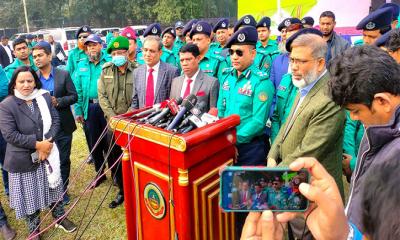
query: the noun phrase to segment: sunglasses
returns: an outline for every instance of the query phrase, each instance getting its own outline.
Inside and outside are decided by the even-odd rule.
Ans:
[[[242,57],[243,55],[243,51],[241,50],[235,50],[229,49],[229,53],[232,57],[234,54],[234,52],[237,56]]]

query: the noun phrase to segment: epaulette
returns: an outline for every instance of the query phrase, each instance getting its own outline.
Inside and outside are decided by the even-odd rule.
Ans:
[[[224,61],[225,59],[226,58],[218,54],[212,54],[211,58],[212,57],[215,58],[220,61]]]
[[[222,69],[222,74],[227,74],[233,71],[235,69],[232,67],[227,67]]]
[[[107,62],[102,65],[102,69],[103,69],[107,68],[113,65],[113,63],[111,62]]]

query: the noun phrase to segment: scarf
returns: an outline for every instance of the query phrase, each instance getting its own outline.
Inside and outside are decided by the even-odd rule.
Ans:
[[[52,124],[52,120],[49,108],[43,94],[48,93],[48,91],[41,89],[35,89],[30,95],[26,96],[22,95],[18,90],[14,89],[14,95],[18,98],[27,101],[31,101],[36,99],[40,113],[41,113],[43,124],[43,139],[45,139],[45,134],[49,131]],[[53,189],[57,187],[62,183],[60,167],[60,158],[58,149],[56,144],[53,141],[53,146],[48,156],[47,161],[44,161],[48,180],[49,184],[49,187]]]

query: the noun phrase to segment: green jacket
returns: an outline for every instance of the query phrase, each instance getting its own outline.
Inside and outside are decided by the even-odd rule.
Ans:
[[[266,47],[263,47],[260,41],[257,42],[256,47],[257,54],[254,60],[254,64],[261,70],[269,74],[267,75],[269,76],[271,66],[273,61],[280,53],[278,49],[278,45],[275,40],[270,39]]]
[[[179,55],[175,54],[173,50],[166,49],[163,45],[162,50],[162,54],[160,58],[161,61],[168,63],[178,68],[179,69],[181,69],[179,57]]]
[[[350,167],[352,171],[354,171],[357,160],[358,150],[365,131],[363,124],[359,121],[351,120],[349,111],[346,111],[346,119],[344,131],[343,148],[343,152],[352,156],[352,158],[350,162]]]
[[[77,66],[76,77],[74,82],[77,92],[78,96],[78,100],[75,105],[75,116],[82,116],[83,114],[84,119],[87,119],[88,109],[90,99],[98,99],[97,86],[102,70],[102,66],[107,62],[111,60],[109,56],[102,53],[99,63],[95,65],[92,61],[91,63],[88,58],[79,62]]]
[[[219,117],[227,117],[233,114],[239,115],[241,121],[239,126],[237,126],[237,144],[246,143],[251,142],[253,138],[264,134],[268,117],[274,94],[274,87],[271,81],[266,76],[266,74],[257,69],[254,65],[253,65],[248,68],[238,77],[237,72],[234,68],[226,68],[223,72],[221,81],[222,80],[217,106],[219,111],[218,112]]]
[[[109,121],[111,117],[122,114],[127,112],[132,103],[132,99],[134,86],[133,71],[138,65],[129,62],[126,71],[123,75],[119,73],[118,67],[116,67],[112,62],[108,62],[103,65],[101,74],[100,78],[98,82],[98,93],[99,103],[104,113],[106,120]]]
[[[76,80],[75,72],[77,68],[79,62],[83,60],[87,60],[88,58],[85,52],[77,47],[76,47],[68,52],[68,59],[66,69],[70,74],[70,75],[72,79],[74,83]]]
[[[225,58],[218,54],[214,54],[214,52],[210,48],[205,55],[203,59],[200,60],[199,67],[202,71],[208,75],[219,79],[219,76],[221,76],[222,70],[226,68],[227,67],[227,63],[225,60]]]
[[[326,72],[312,88],[305,97],[295,113],[294,112],[299,101],[299,94],[297,94],[295,101],[286,122],[281,128],[274,142],[271,147],[268,157],[276,160],[279,166],[287,166],[296,159],[300,157],[315,157],[325,168],[335,180],[343,197],[344,196],[342,176],[343,133],[345,118],[345,114],[344,110],[333,102],[327,94],[328,88],[329,74]],[[291,121],[292,117],[295,120]]]
[[[276,93],[276,102],[275,109],[271,118],[271,143],[273,143],[280,129],[284,124],[289,114],[295,100],[298,90],[292,83],[292,75],[288,73],[283,76],[279,86],[278,87]]]
[[[9,81],[1,65],[0,66],[0,103],[8,94],[8,87]]]
[[[176,37],[173,47],[173,51],[175,54],[179,54],[179,52],[181,48],[182,47],[186,44],[178,37]]]
[[[25,64],[20,60],[16,58],[14,62],[7,66],[4,70],[8,79],[10,80],[14,72],[18,67],[25,66]],[[34,65],[34,63],[32,55],[29,55],[30,66],[35,72],[39,69]]]

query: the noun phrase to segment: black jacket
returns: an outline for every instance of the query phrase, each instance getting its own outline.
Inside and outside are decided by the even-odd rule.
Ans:
[[[9,172],[18,173],[29,172],[34,170],[38,167],[38,163],[33,165],[31,155],[35,150],[36,141],[43,141],[43,121],[36,100],[33,101],[35,111],[32,113],[25,101],[12,95],[9,96],[0,103],[0,129],[4,138],[7,143],[6,153],[3,168]],[[48,105],[52,119],[52,125],[48,133],[45,136],[47,140],[50,137],[54,139],[59,130],[59,118],[57,110],[51,105],[51,96],[47,93],[43,95]]]

